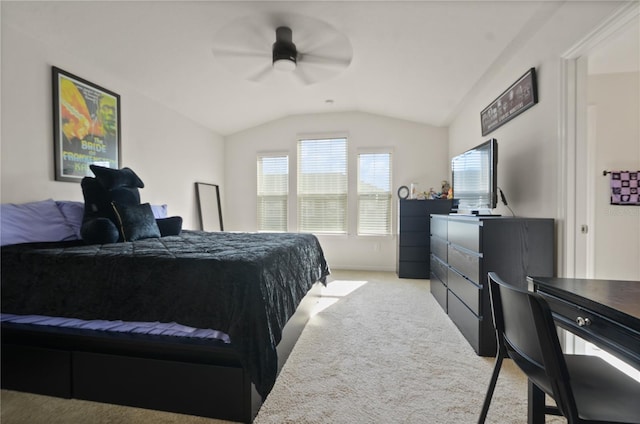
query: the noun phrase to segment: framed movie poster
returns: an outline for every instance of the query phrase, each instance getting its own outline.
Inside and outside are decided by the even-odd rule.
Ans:
[[[95,84],[64,71],[56,67],[52,67],[53,92],[55,181],[79,182],[86,176],[94,176],[88,166],[93,164],[116,169],[120,166],[120,141],[121,137],[120,114],[120,96]]]

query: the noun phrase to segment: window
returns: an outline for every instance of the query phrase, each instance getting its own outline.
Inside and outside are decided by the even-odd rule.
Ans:
[[[298,141],[298,159],[297,184],[298,222],[299,230],[304,232],[346,234],[347,230],[347,138],[328,138],[326,139],[303,139]]]
[[[258,231],[286,232],[288,224],[288,196],[289,186],[288,155],[259,155],[257,159],[257,209]]]
[[[358,235],[391,235],[392,196],[391,189],[391,174],[392,156],[391,153],[362,153],[358,155]]]

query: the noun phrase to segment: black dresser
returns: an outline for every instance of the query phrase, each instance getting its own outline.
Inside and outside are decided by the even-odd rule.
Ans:
[[[488,272],[494,271],[505,281],[521,284],[523,288],[527,287],[526,276],[531,275],[551,277],[554,273],[555,249],[553,219],[497,217],[482,217],[447,215],[432,215],[431,220],[431,274],[430,291],[478,354],[484,356],[494,356],[496,352],[496,338],[493,324],[487,278]]]
[[[430,274],[430,214],[448,214],[451,210],[452,201],[444,199],[436,200],[399,200],[399,218],[398,243],[396,253],[396,272],[400,278],[428,279]]]

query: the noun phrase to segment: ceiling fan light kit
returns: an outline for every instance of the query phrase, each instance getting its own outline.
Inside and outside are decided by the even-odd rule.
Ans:
[[[272,63],[274,68],[283,71],[291,71],[295,70],[297,63],[297,52],[296,47],[292,40],[292,30],[288,27],[281,26],[276,29],[276,40],[273,45],[272,54]]]
[[[278,59],[273,61],[273,68],[281,71],[290,72],[295,70],[296,68],[296,63],[295,59]]]

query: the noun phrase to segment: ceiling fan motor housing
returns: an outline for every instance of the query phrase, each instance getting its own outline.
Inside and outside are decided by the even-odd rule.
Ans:
[[[276,30],[276,41],[273,45],[272,58],[274,64],[278,61],[283,60],[292,62],[295,66],[297,62],[297,52],[295,44],[292,41],[292,30],[288,27],[278,27]]]

